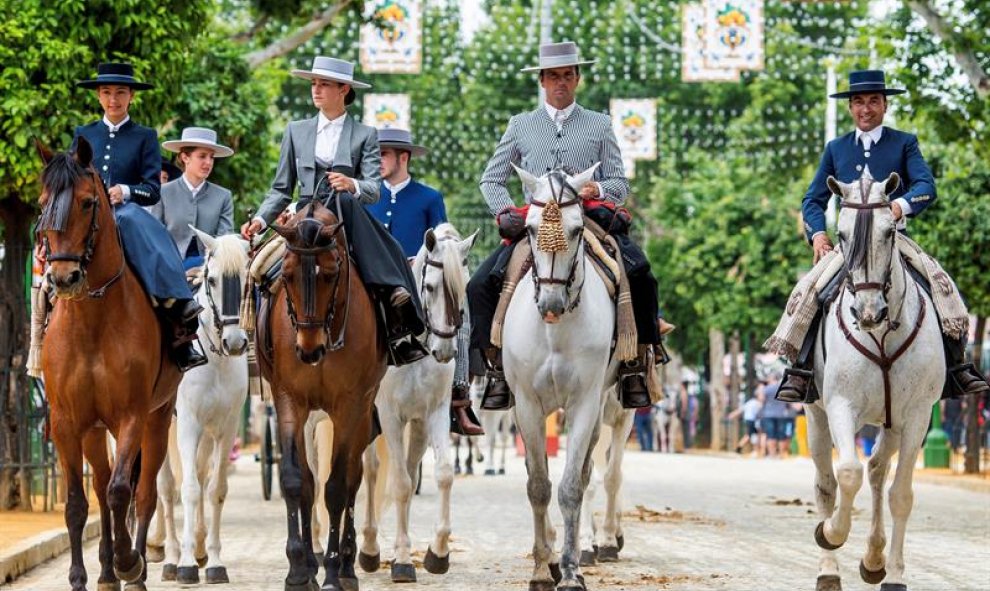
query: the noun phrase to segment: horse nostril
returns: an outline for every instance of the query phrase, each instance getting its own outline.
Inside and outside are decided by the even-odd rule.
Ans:
[[[76,284],[81,278],[81,271],[77,270],[73,270],[69,275],[67,282],[70,285]]]

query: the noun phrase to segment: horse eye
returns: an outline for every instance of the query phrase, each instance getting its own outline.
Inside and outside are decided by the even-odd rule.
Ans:
[[[217,282],[216,278],[212,277],[211,276],[208,280],[208,282],[211,287],[215,287],[217,286]]]
[[[425,287],[426,291],[429,293],[433,293],[435,289],[433,285],[427,284]]]
[[[81,204],[81,208],[85,211],[90,210],[96,203],[96,198],[88,198],[83,200]]]

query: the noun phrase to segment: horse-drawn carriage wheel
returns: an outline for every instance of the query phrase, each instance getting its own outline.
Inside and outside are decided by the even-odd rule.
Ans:
[[[260,456],[261,464],[262,486],[262,492],[264,500],[270,500],[271,498],[274,465],[273,424],[270,415],[265,422],[263,438]]]

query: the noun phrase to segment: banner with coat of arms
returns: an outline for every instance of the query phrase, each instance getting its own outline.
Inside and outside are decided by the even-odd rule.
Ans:
[[[365,0],[365,13],[373,22],[362,25],[360,37],[360,60],[362,71],[369,73],[396,73],[417,74],[421,72],[422,58],[422,18],[423,4],[421,0]]]
[[[411,129],[411,106],[409,94],[378,94],[370,93],[364,95],[364,111],[363,122],[367,125],[380,129],[388,128]]]
[[[710,68],[749,70],[764,70],[764,0],[704,0],[704,39],[705,63]]]
[[[610,104],[610,111],[613,127],[623,159],[627,161],[644,160],[653,160],[657,158],[656,99],[611,99]]]
[[[733,67],[714,68],[707,66],[704,34],[705,16],[705,7],[700,3],[691,3],[682,5],[682,82],[738,82],[740,78],[739,70]]]

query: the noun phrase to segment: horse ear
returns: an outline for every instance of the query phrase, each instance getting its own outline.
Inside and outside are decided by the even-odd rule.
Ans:
[[[472,234],[465,239],[460,242],[459,245],[462,251],[462,254],[466,256],[473,246],[475,242],[480,230],[476,229]]]
[[[209,252],[216,252],[217,240],[215,238],[193,226],[192,224],[188,224],[189,228],[193,230],[196,235]]]
[[[273,224],[269,227],[280,236],[290,242],[297,236],[297,231],[295,227],[281,226],[277,224]]]
[[[428,251],[432,253],[436,247],[437,241],[435,233],[432,227],[426,230],[424,237],[424,244]]]
[[[889,196],[895,191],[896,191],[900,184],[900,176],[896,172],[892,172],[889,177],[885,180],[884,185],[884,189],[885,195]]]
[[[537,193],[540,185],[540,179],[527,171],[517,166],[513,163],[511,163],[521,180],[524,187],[528,194],[533,195]]]
[[[835,177],[830,175],[827,180],[826,183],[831,193],[839,196],[843,196],[843,190],[842,185]]]
[[[82,136],[77,137],[74,153],[73,151],[74,157],[78,164],[84,168],[89,167],[92,161],[93,155],[92,145]]]
[[[586,170],[572,177],[570,177],[568,182],[575,191],[580,191],[586,184],[592,180],[596,171],[600,165],[599,161]]]
[[[332,238],[338,231],[342,227],[342,223],[337,223],[332,225],[326,226],[326,225],[321,228],[319,233],[320,237],[328,239]]]
[[[35,147],[44,165],[48,165],[51,160],[53,156],[53,153],[39,138],[35,137],[34,140]]]

